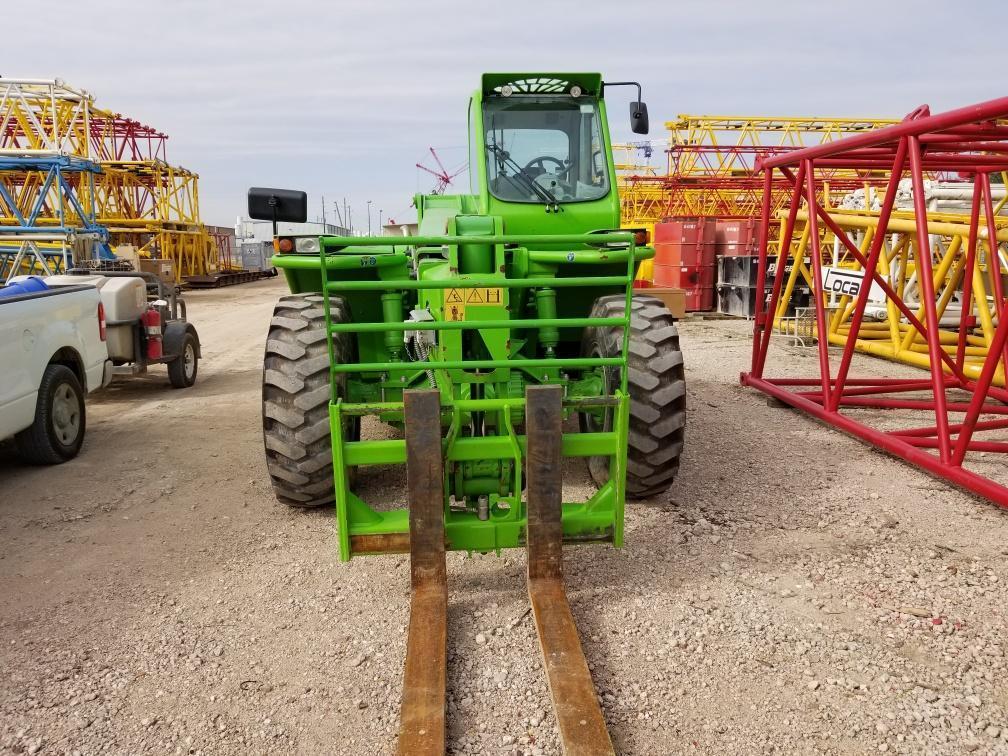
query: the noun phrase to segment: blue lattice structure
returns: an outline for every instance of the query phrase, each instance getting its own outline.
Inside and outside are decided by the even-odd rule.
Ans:
[[[0,274],[5,278],[24,273],[52,274],[64,270],[74,262],[84,259],[115,259],[108,245],[108,231],[97,219],[95,201],[95,177],[102,172],[101,165],[91,160],[66,155],[0,156]]]

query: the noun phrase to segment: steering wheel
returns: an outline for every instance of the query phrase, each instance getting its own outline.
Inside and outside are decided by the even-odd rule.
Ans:
[[[537,177],[547,172],[545,164],[548,161],[556,164],[559,168],[561,173],[566,173],[569,169],[565,162],[555,157],[548,155],[544,155],[531,159],[525,166],[523,171],[533,177]],[[533,167],[536,172],[532,172]]]

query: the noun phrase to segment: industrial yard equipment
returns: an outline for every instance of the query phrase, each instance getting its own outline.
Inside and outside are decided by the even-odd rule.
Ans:
[[[56,273],[93,256],[111,260],[116,247],[133,247],[141,256],[173,260],[177,283],[185,276],[215,274],[221,266],[220,249],[200,219],[197,173],[166,162],[166,133],[96,105],[90,92],[72,87],[59,79],[4,79],[0,80],[0,273],[9,276],[32,272]],[[79,246],[87,241],[87,254],[82,254]]]
[[[446,169],[434,147],[430,147],[429,150],[436,164],[436,168],[432,168],[425,165],[420,162],[416,162],[416,168],[434,176],[437,180],[430,193],[437,195],[444,194],[455,178],[464,172],[467,167],[466,163],[451,170]]]
[[[619,180],[624,222],[648,227],[668,217],[758,218],[763,204],[762,180],[754,166],[760,158],[835,140],[846,135],[862,133],[895,123],[888,119],[860,118],[766,117],[682,114],[664,124],[668,132],[667,167],[660,172],[645,166],[630,164],[620,171]],[[834,170],[827,190],[834,195],[868,184],[877,185],[876,176]],[[774,211],[787,203],[789,188],[784,180],[775,180],[770,198]]]
[[[1008,392],[1002,387],[1008,370],[1008,284],[1001,243],[1008,239],[1003,218],[998,218],[991,178],[1008,169],[1008,97],[934,115],[923,106],[897,125],[762,160],[764,191],[757,290],[765,290],[769,255],[778,254],[780,271],[793,261],[792,274],[775,276],[767,306],[757,298],[751,370],[741,376],[742,382],[968,490],[1008,508],[1008,492],[1003,471],[993,471],[1008,452],[1006,407]],[[812,285],[820,373],[814,377],[764,377],[775,316],[779,318],[799,273]],[[885,171],[889,178],[878,211],[855,212],[821,202],[822,170]],[[951,223],[928,210],[925,183],[928,173],[968,176],[962,192],[971,209],[964,222]],[[926,367],[930,377],[854,378],[849,375],[855,349]],[[792,187],[777,253],[770,251],[771,195],[780,177]],[[902,177],[909,171],[913,213],[894,212]],[[879,413],[866,410],[888,410],[884,430],[867,425]],[[842,261],[823,243],[827,232],[838,241]],[[843,348],[835,374],[831,366],[830,344]],[[922,412],[934,419],[922,427],[919,417]],[[883,314],[884,324],[872,321],[873,313]],[[943,238],[949,246],[935,246]]]
[[[98,289],[104,310],[108,355],[113,365],[113,375],[130,376],[145,374],[151,365],[164,363],[173,388],[189,388],[196,382],[201,349],[198,334],[194,326],[187,320],[185,300],[177,294],[176,286],[167,284],[153,273],[72,269],[67,274],[48,277],[47,282],[52,285],[90,285]]]
[[[603,93],[608,86],[598,74],[485,74],[469,105],[472,194],[416,196],[419,229],[417,237],[279,237],[274,261],[295,294],[280,299],[266,345],[263,397],[264,433],[268,466],[278,498],[297,507],[336,502],[340,557],[410,551],[413,588],[400,739],[402,753],[444,752],[445,549],[484,552],[524,546],[529,550],[528,584],[563,741],[576,753],[613,752],[563,589],[560,565],[562,543],[604,542],[622,545],[624,498],[660,494],[673,482],[683,445],[685,388],[682,359],[674,317],[658,299],[631,295],[635,262],[654,254],[634,233],[622,231]],[[366,502],[353,487],[356,467],[391,464],[407,465],[408,509]],[[304,221],[307,203],[304,193],[256,188],[249,191],[249,216],[274,221]],[[585,502],[561,502],[561,456],[586,457],[598,490]],[[362,440],[359,423],[366,414],[405,429],[405,440]],[[633,130],[647,133],[647,111],[638,94],[630,109]],[[581,432],[564,432],[560,423],[575,414]]]

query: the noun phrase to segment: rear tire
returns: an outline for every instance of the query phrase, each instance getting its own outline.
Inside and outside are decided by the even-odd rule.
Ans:
[[[644,296],[634,296],[632,302],[628,364],[628,386],[630,397],[630,409],[627,456],[627,496],[633,498],[643,498],[662,493],[670,487],[678,471],[684,443],[686,390],[683,359],[674,318],[660,299]],[[586,328],[582,343],[583,356],[619,357],[622,349],[622,328]],[[625,296],[612,295],[596,299],[590,317],[624,317]],[[590,457],[588,463],[593,480],[600,486],[609,479],[609,459],[605,457]],[[620,385],[619,369],[606,369],[607,393],[611,393]],[[602,430],[590,414],[581,413],[581,431]],[[605,430],[612,428],[612,412],[606,415]]]
[[[35,416],[33,425],[14,436],[21,457],[32,464],[45,465],[60,464],[77,456],[83,442],[86,426],[86,417],[84,395],[80,382],[73,371],[61,364],[51,364],[46,367],[39,388]]]
[[[267,466],[277,500],[293,507],[316,507],[333,502],[335,494],[329,419],[330,371],[322,295],[292,295],[281,298],[274,309],[265,349],[262,396],[264,441]],[[353,362],[356,356],[354,340],[347,334],[333,335],[334,356],[337,363]],[[331,316],[334,323],[350,321],[349,308],[341,297],[329,297]],[[359,439],[359,420],[354,419],[343,430],[349,440]],[[338,392],[345,392],[345,375],[342,385],[337,387]]]
[[[177,389],[190,387],[195,384],[198,368],[198,348],[196,340],[192,333],[186,333],[183,339],[179,356],[175,359],[168,363],[168,374],[171,385]]]

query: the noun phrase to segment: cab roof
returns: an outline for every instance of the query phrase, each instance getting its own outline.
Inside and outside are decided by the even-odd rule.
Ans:
[[[503,85],[510,85],[515,94],[563,94],[569,92],[571,87],[575,85],[579,86],[585,95],[600,96],[602,88],[602,78],[600,73],[485,73],[482,77],[482,92],[484,96],[499,95]]]

